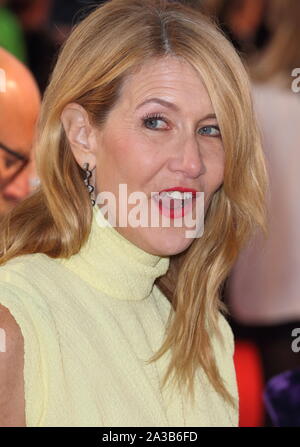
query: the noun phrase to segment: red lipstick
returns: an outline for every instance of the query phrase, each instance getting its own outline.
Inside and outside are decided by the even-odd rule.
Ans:
[[[174,191],[187,192],[191,192],[193,193],[193,197],[197,195],[196,194],[198,191],[192,188],[183,187],[177,186],[178,187],[174,187],[166,189],[161,190],[159,193],[163,192]]]

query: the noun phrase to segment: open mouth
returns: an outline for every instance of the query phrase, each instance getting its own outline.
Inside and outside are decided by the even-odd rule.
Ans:
[[[160,200],[161,201],[163,206],[167,208],[173,209],[182,208],[188,203],[192,201],[194,194],[191,192],[169,191],[162,191],[158,196],[158,200]]]
[[[168,191],[162,191],[154,197],[157,201],[161,202],[162,206],[167,207],[165,208],[173,209],[182,208],[188,204],[192,201],[192,199],[196,197],[196,193],[193,191],[187,191],[172,190]]]
[[[196,194],[192,191],[184,192],[176,190],[174,191],[163,191],[153,196],[154,201],[155,201],[159,208],[160,214],[164,215],[171,218],[183,217],[186,214],[192,209],[195,200]]]

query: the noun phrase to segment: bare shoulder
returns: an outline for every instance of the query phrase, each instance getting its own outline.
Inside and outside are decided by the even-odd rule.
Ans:
[[[22,333],[20,328],[12,314],[10,312],[8,308],[0,304],[0,321],[1,337],[0,352],[5,355],[1,356],[2,359],[11,359],[19,357],[24,353],[24,342]],[[0,364],[0,368],[3,363],[2,361]]]
[[[1,328],[4,328],[13,336],[13,340],[18,341],[16,340],[20,341],[23,338],[21,330],[15,319],[11,313],[10,312],[8,308],[1,304],[0,305],[0,318]]]
[[[24,340],[21,330],[14,317],[6,307],[0,304],[0,426],[25,426],[25,410],[24,387],[24,377],[23,373],[24,365]]]

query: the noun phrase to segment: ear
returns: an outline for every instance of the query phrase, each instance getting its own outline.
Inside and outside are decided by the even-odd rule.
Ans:
[[[74,156],[78,164],[83,167],[84,163],[89,163],[89,169],[93,170],[96,165],[96,151],[97,147],[96,140],[96,129],[91,125],[88,114],[83,107],[76,103],[68,103],[65,107],[61,115],[61,121]]]

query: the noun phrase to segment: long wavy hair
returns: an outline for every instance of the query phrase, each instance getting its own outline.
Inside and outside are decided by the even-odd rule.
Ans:
[[[170,349],[171,359],[163,381],[163,386],[172,374],[181,384],[188,385],[189,394],[194,397],[194,373],[200,365],[217,392],[231,405],[236,406],[236,402],[225,386],[216,364],[211,338],[214,333],[224,342],[218,323],[219,311],[225,314],[229,311],[220,297],[220,292],[239,251],[257,226],[265,229],[265,191],[267,179],[262,149],[252,105],[248,76],[235,50],[215,24],[198,11],[182,4],[163,0],[111,0],[96,9],[75,27],[61,50],[43,100],[35,149],[36,168],[41,183],[33,193],[15,207],[4,219],[1,230],[0,266],[16,256],[40,252],[54,258],[69,257],[78,253],[89,237],[93,214],[89,196],[83,181],[84,172],[73,156],[60,119],[64,106],[74,101],[86,109],[93,123],[101,128],[110,110],[118,100],[124,79],[147,60],[156,57],[172,56],[184,58],[197,70],[208,90],[221,131],[226,159],[223,184],[215,193],[206,214],[204,235],[194,241],[185,252],[171,257],[169,270],[166,275],[158,279],[156,283],[172,304],[164,342],[150,361],[154,361]]]

